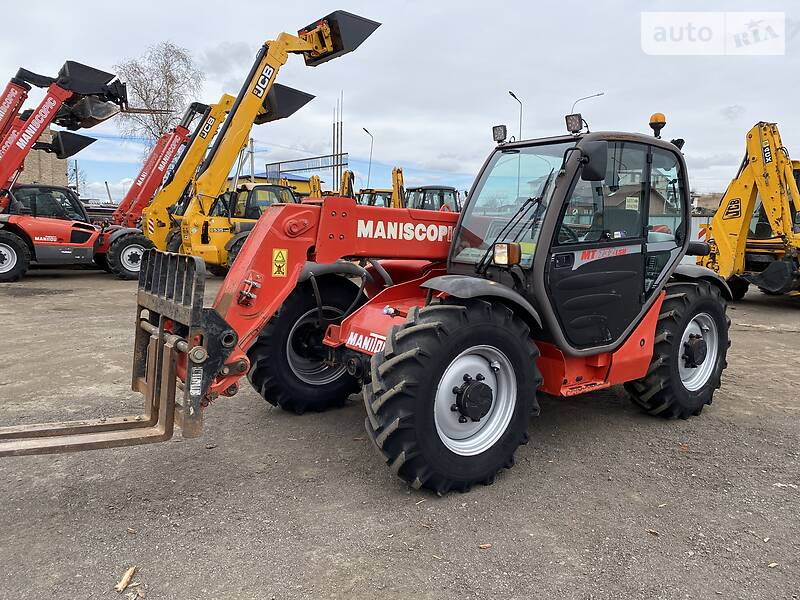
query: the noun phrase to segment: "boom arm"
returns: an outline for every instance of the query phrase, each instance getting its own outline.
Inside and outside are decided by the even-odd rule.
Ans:
[[[179,150],[189,139],[191,134],[189,127],[197,115],[207,112],[209,107],[199,103],[192,103],[187,110],[182,119],[173,129],[163,134],[157,141],[130,188],[112,216],[113,223],[129,227],[135,227],[143,209],[153,197],[154,194],[163,181],[168,169]]]
[[[402,167],[395,167],[392,171],[392,189],[391,208],[405,208],[405,192]]]
[[[170,217],[168,209],[175,205],[190,185],[211,143],[236,99],[228,94],[223,94],[218,102],[210,105],[196,127],[191,137],[176,162],[173,171],[147,207],[142,210],[143,229],[148,237],[160,249],[166,249],[166,238],[169,231]]]
[[[775,240],[781,244],[781,249],[800,246],[800,237],[793,230],[793,214],[800,212],[800,196],[793,172],[792,162],[781,140],[777,125],[772,123],[759,122],[748,132],[746,142],[746,155],[736,177],[730,183],[711,222],[710,230],[711,250],[709,256],[700,258],[700,262],[716,271],[726,279],[743,272],[745,268],[745,254],[750,227],[759,197]]]
[[[199,222],[208,215],[213,202],[225,189],[228,177],[237,157],[247,143],[253,125],[289,116],[311,98],[299,99],[285,107],[269,96],[279,70],[287,62],[289,54],[303,54],[307,65],[313,66],[354,50],[378,27],[378,23],[341,11],[336,11],[293,35],[285,32],[279,34],[275,40],[268,41],[260,48],[250,72],[223,127],[202,167],[198,178],[193,200],[181,224],[184,248],[192,255],[192,248],[202,244],[202,228]]]

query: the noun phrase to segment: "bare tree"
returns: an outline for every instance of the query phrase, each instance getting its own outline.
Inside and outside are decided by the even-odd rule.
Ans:
[[[85,171],[79,167],[77,159],[72,161],[68,161],[67,165],[68,187],[72,188],[80,196],[81,191],[86,189],[87,181],[87,177]]]
[[[159,137],[178,123],[186,106],[195,99],[202,86],[204,75],[197,67],[189,51],[168,41],[149,47],[144,56],[127,60],[115,66],[116,73],[120,80],[127,84],[129,102],[132,107],[154,110],[166,110],[171,112],[164,114],[147,114],[127,113],[119,115],[117,123],[123,135],[148,139],[150,146]]]

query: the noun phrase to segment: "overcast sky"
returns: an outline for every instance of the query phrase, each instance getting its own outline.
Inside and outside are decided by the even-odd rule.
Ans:
[[[331,114],[340,91],[344,90],[344,147],[358,176],[356,187],[365,186],[370,141],[362,126],[375,135],[371,185],[388,186],[391,166],[404,166],[407,185],[422,183],[450,183],[462,189],[468,187],[492,145],[490,126],[505,122],[514,133],[518,126],[518,105],[507,93],[512,89],[524,102],[524,138],[563,133],[563,118],[576,98],[601,91],[606,94],[577,105],[592,129],[646,131],[650,113],[664,111],[669,121],[663,137],[683,137],[694,190],[722,191],[733,176],[744,151],[744,135],[759,120],[779,122],[785,145],[800,158],[800,117],[796,109],[796,78],[800,70],[800,16],[790,1],[707,2],[695,1],[646,2],[574,1],[439,2],[435,1],[358,2],[231,0],[221,3],[140,0],[136,3],[28,1],[4,7],[5,34],[0,39],[0,71],[10,76],[21,66],[43,74],[55,74],[67,58],[110,71],[115,63],[143,54],[148,46],[168,39],[188,49],[207,76],[201,101],[213,102],[224,90],[236,95],[260,45],[281,31],[293,31],[339,8],[382,22],[382,26],[355,52],[312,69],[298,56],[290,56],[277,81],[316,95],[316,99],[288,120],[254,127],[259,171],[264,163],[331,151]],[[651,56],[641,49],[641,11],[785,11],[785,56]],[[86,133],[101,139],[78,155],[95,195],[107,179],[117,200],[140,165],[142,146],[120,139],[112,121]]]

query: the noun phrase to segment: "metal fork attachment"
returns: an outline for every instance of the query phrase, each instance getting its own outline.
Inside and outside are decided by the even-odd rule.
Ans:
[[[144,395],[144,409],[142,414],[129,416],[66,422],[16,426],[0,428],[0,456],[61,453],[75,451],[152,443],[171,439],[176,423],[187,438],[200,436],[202,428],[202,402],[210,385],[238,340],[235,333],[214,309],[203,308],[205,266],[200,258],[148,250],[143,259],[138,288],[132,389]]]

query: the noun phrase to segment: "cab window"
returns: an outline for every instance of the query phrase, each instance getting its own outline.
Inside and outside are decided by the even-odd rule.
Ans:
[[[684,209],[686,202],[678,158],[674,153],[658,148],[653,148],[649,210],[647,228],[648,236],[647,241],[651,243],[657,242],[674,241],[681,245],[685,229],[684,216]]]
[[[38,217],[56,218],[69,220],[86,221],[86,216],[76,197],[61,190],[45,188],[26,188],[19,190],[14,190],[13,195],[15,202],[12,203],[12,211],[23,214],[31,214]]]
[[[609,142],[608,147],[608,159],[605,179],[601,181],[590,181],[578,180],[566,205],[557,237],[557,244],[562,245],[589,243],[612,243],[624,240],[641,238],[643,234],[644,199],[647,187],[647,145],[624,142]]]

